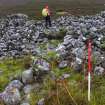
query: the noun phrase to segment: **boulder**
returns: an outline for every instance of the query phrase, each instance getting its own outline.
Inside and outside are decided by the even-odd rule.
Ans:
[[[59,63],[59,67],[60,69],[64,68],[68,66],[68,62],[67,61],[63,61]]]
[[[34,89],[32,85],[28,85],[24,86],[23,90],[25,94],[30,94],[33,89]]]
[[[8,89],[9,88],[16,88],[20,90],[21,88],[22,90],[23,84],[18,80],[13,80],[13,81],[9,83],[9,84],[6,88],[7,91]]]
[[[71,75],[66,73],[64,74],[63,74],[61,78],[64,79],[68,79],[70,76]]]
[[[97,75],[103,75],[105,73],[105,69],[104,68],[100,66],[96,66],[94,70],[94,73]]]
[[[50,65],[47,61],[42,59],[39,59],[37,60],[33,63],[37,66],[37,70],[38,69],[41,71],[45,72],[49,72],[50,70]]]
[[[33,82],[34,80],[33,72],[30,68],[29,70],[25,70],[22,74],[22,82],[25,84],[29,84]]]
[[[28,84],[24,86],[23,91],[26,95],[31,93],[34,89],[36,91],[40,90],[41,86],[42,85],[38,83],[34,83],[32,84]]]
[[[12,88],[10,89],[11,88],[7,89],[1,94],[1,98],[6,105],[19,105],[21,101],[21,96],[19,90],[16,88]]]

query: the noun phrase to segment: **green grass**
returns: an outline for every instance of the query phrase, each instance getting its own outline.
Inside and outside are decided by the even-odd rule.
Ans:
[[[40,91],[35,91],[37,92],[33,93],[34,98],[32,97],[31,102],[31,103],[35,103],[30,105],[34,105],[39,99],[44,97],[45,99],[45,105],[105,105],[105,82],[104,82],[105,80],[104,76],[92,76],[92,81],[91,96],[91,100],[89,103],[88,100],[87,96],[88,90],[87,92],[88,87],[87,85],[87,81],[82,73],[77,73],[73,71],[70,67],[67,67],[63,69],[60,69],[56,67],[55,66],[52,70],[56,77],[56,80],[51,79],[50,75],[45,78]],[[63,80],[60,80],[60,77],[65,73],[69,73],[70,75],[70,77],[69,78],[64,80],[65,83],[65,85],[63,84]],[[65,87],[66,84],[67,87]],[[33,99],[35,100],[34,102]]]
[[[78,105],[105,105],[105,77],[100,77],[94,76],[92,79],[91,98],[91,102],[88,102],[87,99],[87,80],[84,79],[84,75],[82,74],[76,73],[69,67],[65,68],[61,70],[60,68],[60,71],[57,67],[56,68],[58,59],[55,55],[57,54],[54,52],[48,52],[46,56],[42,57],[44,58],[50,62],[54,74],[55,74],[57,80],[59,80],[59,77],[63,75],[64,73],[68,73],[72,76],[66,80],[67,87],[65,90],[64,84],[60,83],[56,83],[58,82],[54,80],[52,80],[50,76],[47,76],[42,84],[42,88],[38,91],[32,91],[32,93],[30,95],[30,104],[32,105],[36,105],[36,104],[40,99],[44,97],[45,99],[45,105],[75,105],[75,101],[77,104]],[[16,76],[21,74],[25,69],[29,68],[31,61],[30,56],[26,57],[24,57],[16,59],[12,59],[8,58],[5,59],[0,61],[0,70],[4,71],[2,75],[0,75],[0,92],[3,91],[6,86],[11,80],[10,78],[13,77],[15,78]],[[87,14],[91,15],[95,14],[100,11],[105,9],[105,6],[102,4],[92,4],[94,3],[88,4],[82,4],[78,2],[74,3],[75,2],[70,3],[66,2],[65,1],[61,2],[50,1],[49,4],[50,7],[52,12],[52,15],[53,17],[60,16],[55,14],[60,11],[64,11],[70,13],[74,15],[87,15]],[[41,12],[42,9],[46,3],[46,2],[36,3],[38,4],[37,6],[35,2],[32,5],[32,3],[27,5],[11,7],[0,7],[0,13],[1,15],[5,15],[13,13],[23,13],[28,14],[30,18],[35,19],[42,19]],[[59,42],[58,40],[51,40],[50,43],[53,44],[55,45],[53,46],[57,46]],[[46,44],[39,45],[43,52],[43,49],[46,49],[46,45]],[[61,30],[61,33],[65,33],[65,31]],[[105,47],[105,45],[101,46],[104,47]],[[71,93],[71,97],[70,95]]]
[[[89,103],[87,100],[87,91],[88,87],[87,85],[87,81],[84,76],[84,73],[77,73],[70,67],[69,66],[63,69],[59,69],[57,66],[59,61],[58,57],[54,56],[57,54],[53,51],[51,52],[46,53],[46,56],[42,56],[42,58],[46,59],[50,64],[51,65],[51,69],[56,78],[55,80],[50,77],[52,76],[48,75],[47,75],[41,83],[41,87],[37,90],[33,90],[29,95],[29,97],[30,105],[36,105],[37,102],[42,98],[46,99],[45,100],[45,105],[105,105],[105,77],[103,76],[93,76],[92,74],[91,96],[91,100]],[[0,70],[4,71],[2,75],[0,75],[0,91],[3,91],[6,86],[10,81],[11,79],[9,78],[14,77],[14,79],[17,75],[21,74],[24,70],[29,68],[32,62],[30,54],[29,56],[22,57],[17,59],[5,58],[5,59],[0,61]],[[59,78],[65,73],[71,74],[70,75],[70,77],[68,79],[62,80]],[[54,44],[55,48],[58,45],[59,41],[55,40],[50,40],[49,44]],[[40,47],[42,51],[47,49],[46,45],[47,43],[46,44],[42,44],[38,47]],[[95,58],[94,60],[94,66],[95,64]],[[36,58],[37,60],[37,57]]]
[[[87,80],[84,79],[84,75],[82,74],[76,73],[69,67],[65,68],[61,70],[60,68],[60,70],[54,66],[53,71],[56,76],[56,80],[59,80],[59,77],[63,75],[61,74],[68,73],[71,75],[66,81],[65,79],[65,83],[67,87],[64,86],[63,81],[59,82],[56,81],[52,79],[51,78],[49,75],[45,77],[44,81],[41,85],[41,89],[40,89],[37,91],[34,90],[30,95],[30,101],[31,105],[36,105],[36,104],[40,99],[44,97],[45,99],[45,105],[75,105],[75,101],[77,104],[78,105],[105,105],[105,81],[104,83],[105,79],[103,75],[103,77],[99,76],[94,76],[92,79],[91,97],[91,101],[90,104],[87,100]],[[0,91],[4,91],[3,90],[5,87],[10,81],[9,77],[14,76],[20,74],[21,74],[22,71],[29,67],[30,62],[31,64],[30,56],[26,57],[25,57],[17,59],[13,59],[7,58],[9,59],[5,59],[2,61],[0,61],[0,67],[2,71],[3,69],[3,73],[0,77]]]
[[[50,94],[51,96],[50,97],[46,99],[46,104],[44,105],[54,105],[54,101],[55,103],[55,105],[77,105],[73,102],[74,99],[77,104],[78,105],[105,105],[105,90],[104,86],[105,88],[105,83],[102,81],[105,81],[105,78],[103,77],[100,78],[94,77],[95,78],[91,81],[93,82],[92,85],[91,96],[91,100],[89,103],[87,100],[87,81],[82,78],[84,76],[77,74],[76,73],[73,77],[68,80],[67,79],[68,89],[70,93],[73,98],[73,100],[72,99],[67,92],[67,91],[65,92],[64,88],[65,87],[59,84],[58,85],[59,94],[58,92],[59,102],[58,101],[57,98],[57,84],[55,84],[55,88],[52,88],[52,91],[50,90]],[[99,82],[97,85],[97,81]],[[53,92],[52,96],[51,94]],[[60,104],[58,104],[58,103],[60,102]],[[55,100],[54,98],[55,96]]]
[[[42,89],[41,88],[40,92],[37,92],[38,96],[37,98],[36,96],[36,100],[39,100],[39,97],[44,97],[45,99],[45,105],[76,105],[75,103],[76,101],[77,105],[105,105],[105,80],[104,76],[93,76],[92,74],[92,81],[91,96],[91,100],[92,101],[88,102],[88,91],[87,80],[85,78],[83,73],[78,73],[74,72],[72,68],[68,67],[67,67],[63,69],[59,69],[57,66],[57,62],[60,60],[55,57],[56,53],[52,52],[48,52],[48,54],[45,58],[51,61],[50,63],[52,68],[52,72],[55,74],[56,78],[56,80],[60,80],[58,79],[65,73],[69,73],[70,75],[70,76],[66,81],[68,87],[67,87],[71,95],[71,97],[69,94],[62,84],[61,83],[57,83],[57,81],[51,79],[51,77],[49,76],[46,78],[45,78]],[[50,41],[53,43],[58,42],[56,41]],[[95,65],[96,62],[94,58],[93,60]],[[72,101],[74,100],[75,102]],[[35,95],[36,93],[33,95]],[[34,105],[33,103],[32,105]],[[43,94],[40,94],[41,93]]]
[[[10,82],[12,76],[14,78],[21,74],[23,70],[27,69],[29,66],[30,62],[31,62],[29,57],[22,57],[24,58],[15,59],[7,58],[1,61],[0,62],[0,71],[1,69],[3,73],[0,75],[0,91],[3,91],[7,84]]]

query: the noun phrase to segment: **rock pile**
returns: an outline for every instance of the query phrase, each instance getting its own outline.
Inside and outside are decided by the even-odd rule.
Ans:
[[[39,42],[40,42],[44,40],[43,35],[41,32],[41,27],[43,26],[38,24],[40,23],[33,21],[31,21],[29,20],[27,15],[21,14],[13,14],[15,15],[10,15],[3,19],[1,17],[0,22],[0,56],[18,56],[23,55],[28,53],[32,53],[32,54],[36,53],[35,48],[36,44],[34,43]]]
[[[104,32],[105,26],[105,12],[101,12],[100,14],[97,14],[93,16],[82,16],[78,17],[70,16],[64,16],[60,17],[57,19],[52,21],[52,27],[46,30],[44,26],[44,21],[39,21],[29,20],[28,16],[23,14],[16,14],[10,15],[5,18],[1,18],[0,21],[0,56],[18,56],[28,54],[28,53],[35,54],[37,53],[36,48],[36,43],[38,42],[49,41],[45,38],[62,38],[65,36],[66,36],[64,39],[64,45],[67,46],[68,50],[71,46],[77,47],[82,46],[83,48],[83,41],[87,40],[86,39],[86,38],[91,37],[95,46],[95,49],[102,47],[101,44],[104,46],[103,43],[104,41],[102,40],[105,34],[105,30]],[[70,46],[69,42],[72,41]],[[78,42],[77,43],[78,36],[79,38]]]
[[[64,30],[59,25],[58,29],[54,21],[53,24],[54,25],[56,26],[54,26],[50,29],[46,30],[45,25],[44,27],[44,22],[42,21],[29,20],[28,16],[23,14],[12,14],[14,15],[10,15],[4,18],[1,18],[0,21],[0,54],[1,58],[3,56],[13,56],[13,57],[29,54],[27,53],[32,53],[30,54],[34,55],[38,52],[34,49],[36,49],[36,43],[43,42],[43,41],[46,42],[48,37],[52,36],[52,38],[56,38],[57,34],[59,37],[61,32],[61,34],[66,34],[66,31]],[[60,34],[59,32],[60,30]]]
[[[4,92],[0,93],[0,99],[7,105],[18,105],[19,104],[21,100],[21,96],[20,91],[22,88],[23,85],[19,80],[15,80],[13,81],[5,88]]]
[[[91,39],[92,43],[92,55],[95,62],[98,67],[102,69],[100,70],[96,68],[97,73],[98,71],[105,72],[105,67],[103,65],[105,57],[104,48],[104,44],[105,30],[104,32],[105,24],[105,12],[101,12],[100,14],[96,14],[95,16],[82,16],[78,17],[70,16],[72,17],[67,16],[60,18],[59,19],[59,23],[63,23],[64,26],[65,24],[67,31],[68,29],[66,36],[65,35],[63,43],[59,44],[58,48],[56,50],[59,54],[62,59],[67,59],[71,60],[71,64],[75,70],[79,71],[83,68],[81,68],[84,61],[85,59],[87,62],[87,45],[88,39]],[[101,74],[103,73],[99,73],[97,74]],[[97,55],[98,53],[98,57]]]
[[[95,66],[94,73],[98,75],[103,75],[105,72],[105,52],[104,54],[105,46],[105,12],[101,12],[100,14],[96,14],[95,16],[82,16],[78,17],[70,16],[64,16],[60,17],[52,22],[52,27],[46,30],[44,26],[44,22],[42,21],[37,21],[29,20],[27,15],[19,14],[10,15],[3,19],[1,17],[0,22],[0,57],[13,56],[13,57],[18,56],[24,55],[30,53],[34,55],[41,52],[37,50],[37,43],[42,42],[48,42],[49,37],[51,34],[51,38],[59,38],[55,36],[58,35],[64,36],[64,41],[58,45],[56,49],[57,55],[59,55],[61,61],[58,65],[59,69],[62,69],[66,67],[70,64],[76,71],[81,71],[82,69],[82,64],[84,63],[84,59],[87,63],[87,40],[91,38],[92,44],[92,54],[94,66]],[[0,100],[1,100],[7,105],[29,105],[28,99],[30,95],[29,95],[32,90],[38,88],[39,88],[39,84],[35,83],[36,81],[40,82],[40,80],[42,80],[44,75],[50,71],[50,64],[45,59],[41,58],[35,58],[33,62],[32,68],[26,70],[21,74],[20,79],[14,80],[5,88],[4,92],[0,93]],[[38,103],[38,105],[43,105],[44,101],[43,97]],[[65,73],[62,78],[66,78],[70,77],[70,75]],[[21,95],[21,91],[22,91],[26,99],[22,100]],[[1,76],[2,72],[0,72]]]

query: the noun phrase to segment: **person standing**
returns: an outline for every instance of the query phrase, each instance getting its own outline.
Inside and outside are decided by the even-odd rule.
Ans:
[[[51,27],[51,16],[50,11],[48,5],[47,6],[46,5],[44,9],[43,7],[42,14],[45,19],[45,25],[47,29],[49,24],[49,27]]]

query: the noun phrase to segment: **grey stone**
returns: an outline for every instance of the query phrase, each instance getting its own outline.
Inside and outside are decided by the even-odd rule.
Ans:
[[[21,105],[31,105],[27,102],[22,102],[24,103],[20,104]]]
[[[59,45],[57,49],[56,50],[57,52],[61,52],[65,50],[65,46],[63,45]]]
[[[94,70],[94,73],[97,75],[103,75],[105,73],[105,69],[100,66],[96,66]]]
[[[99,65],[103,63],[104,61],[104,55],[103,55],[98,51],[94,51],[93,54],[94,60],[95,58],[96,65]]]
[[[90,31],[94,31],[93,32],[97,31],[97,28],[95,27],[90,28]]]
[[[35,64],[39,70],[47,72],[51,71],[50,70],[50,64],[44,60],[42,59],[38,59],[35,63]]]
[[[59,63],[59,68],[63,68],[67,67],[68,63],[67,61],[63,61]]]
[[[10,89],[4,91],[1,95],[1,98],[6,105],[19,105],[21,101],[21,96],[19,90],[16,88],[10,88],[12,89],[8,88]]]
[[[77,48],[73,49],[73,52],[71,53],[75,54],[76,57],[81,59],[84,58],[84,50],[81,48]]]
[[[33,86],[31,85],[28,85],[24,86],[23,90],[25,94],[30,94],[33,89]]]
[[[62,77],[62,79],[66,79],[70,77],[70,74],[63,74]]]
[[[77,57],[76,56],[76,61],[74,61],[78,64],[82,64],[82,59],[81,59]]]
[[[38,105],[44,105],[44,98],[42,98],[42,100],[41,98],[37,104]]]
[[[33,82],[34,79],[33,72],[32,70],[27,70],[23,72],[22,75],[22,80],[24,84],[28,84]]]
[[[9,83],[9,84],[6,88],[7,91],[8,89],[9,88],[16,88],[20,90],[21,88],[22,90],[23,84],[18,80],[13,80],[13,81]]]

